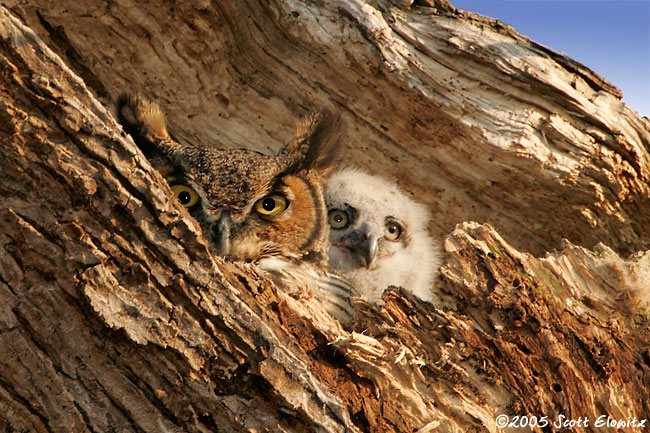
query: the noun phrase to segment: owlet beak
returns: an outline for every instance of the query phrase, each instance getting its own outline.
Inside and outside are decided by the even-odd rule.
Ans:
[[[360,245],[360,249],[359,253],[365,263],[364,266],[368,269],[374,261],[377,255],[378,249],[378,240],[379,238],[376,233],[372,232],[366,235],[366,240]]]
[[[369,268],[376,258],[378,251],[380,237],[378,236],[377,232],[367,225],[365,225],[356,230],[352,231],[340,240],[340,244],[347,249],[348,249],[357,262],[358,266],[362,267]]]

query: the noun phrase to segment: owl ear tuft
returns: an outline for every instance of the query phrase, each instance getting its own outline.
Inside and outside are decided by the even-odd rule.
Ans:
[[[335,114],[327,110],[312,114],[298,124],[296,137],[279,152],[278,156],[285,165],[284,171],[288,173],[297,172],[303,170],[317,170],[321,176],[326,177],[332,171],[339,152],[344,131],[343,122],[339,114]]]
[[[165,117],[159,105],[139,95],[124,93],[119,96],[117,103],[118,119],[125,131],[131,135],[139,146],[143,145],[142,141],[148,143],[154,143],[160,140],[169,139],[169,135],[167,131]]]
[[[122,124],[124,131],[131,135],[135,143],[142,151],[151,164],[164,175],[172,171],[174,166],[178,163],[179,155],[183,154],[184,147],[172,140],[168,132],[164,113],[158,104],[140,95],[123,93],[119,97],[117,103],[117,111],[118,121]]]

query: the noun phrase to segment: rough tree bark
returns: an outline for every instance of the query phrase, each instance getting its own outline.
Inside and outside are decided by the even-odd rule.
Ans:
[[[615,420],[650,419],[650,244],[649,224],[650,122],[621,103],[619,90],[583,65],[523,37],[505,24],[458,10],[444,0],[204,1],[121,2],[10,0],[0,5],[0,134],[2,138],[0,209],[0,432],[208,432],[433,432],[560,431],[554,425],[501,429],[497,415],[586,419],[571,432],[647,431],[647,425],[597,426],[601,414]],[[350,131],[345,160],[393,179],[428,205],[436,217],[431,228],[446,250],[436,305],[420,302],[398,288],[386,291],[384,307],[365,307],[352,328],[344,330],[311,299],[293,299],[248,267],[211,256],[192,219],[170,199],[168,188],[116,123],[112,114],[117,93],[140,90],[162,104],[177,138],[272,152],[289,138],[298,116],[329,105],[343,113]]]

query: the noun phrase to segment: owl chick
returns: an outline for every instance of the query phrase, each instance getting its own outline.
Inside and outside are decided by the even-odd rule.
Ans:
[[[440,254],[427,230],[429,215],[425,207],[413,201],[392,182],[354,169],[345,169],[332,175],[325,185],[325,198],[328,208],[328,219],[331,229],[329,254],[331,267],[351,281],[361,296],[371,302],[380,303],[383,291],[390,285],[400,286],[424,300],[431,301],[433,297],[432,284],[440,265]]]
[[[212,250],[227,259],[254,263],[274,276],[283,276],[293,284],[303,283],[314,291],[316,296],[324,302],[332,314],[341,317],[350,316],[349,285],[321,270],[327,267],[328,232],[327,213],[322,192],[322,183],[330,173],[338,148],[341,135],[341,119],[327,112],[313,115],[299,124],[296,137],[275,155],[269,156],[252,150],[227,150],[201,145],[181,144],[170,137],[163,114],[158,105],[139,96],[123,94],[118,101],[118,117],[126,132],[130,134],[154,167],[161,172],[179,201],[198,222]]]

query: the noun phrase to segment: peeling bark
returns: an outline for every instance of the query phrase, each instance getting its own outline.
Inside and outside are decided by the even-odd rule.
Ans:
[[[0,134],[2,141],[0,205],[0,431],[193,432],[221,431],[362,432],[469,432],[528,431],[497,427],[497,415],[590,418],[590,425],[573,427],[576,432],[608,431],[594,425],[598,417],[650,419],[650,274],[648,194],[650,123],[620,102],[620,91],[583,65],[524,38],[502,23],[458,10],[446,1],[202,2],[109,3],[80,2],[10,1],[0,7]],[[246,265],[224,262],[210,254],[194,221],[169,198],[167,186],[113,119],[113,97],[123,90],[140,90],[162,103],[178,139],[272,152],[285,142],[299,115],[329,105],[344,113],[353,138],[347,145],[348,161],[394,179],[428,205],[436,215],[432,230],[445,245],[446,257],[435,305],[423,303],[399,288],[388,289],[381,307],[360,304],[358,318],[350,329],[343,329],[312,298],[292,298]],[[647,430],[639,425],[620,428],[627,433]],[[557,431],[553,426],[528,429],[536,432]]]

